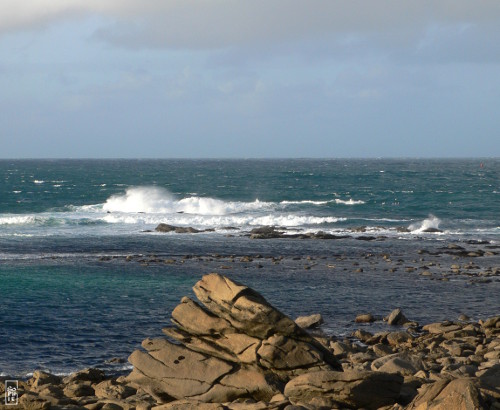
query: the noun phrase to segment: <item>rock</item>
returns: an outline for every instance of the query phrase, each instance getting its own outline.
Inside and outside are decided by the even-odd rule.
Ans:
[[[343,372],[329,371],[319,371],[306,373],[291,380],[285,387],[284,393],[294,405],[302,405],[308,408],[308,404],[322,405],[326,408],[340,407],[377,409],[383,406],[393,405],[399,395],[404,378],[400,375],[377,372],[371,372],[347,371]]]
[[[253,239],[267,239],[278,238],[283,237],[283,232],[281,231],[276,230],[276,228],[271,226],[262,226],[264,227],[255,228],[250,231],[250,238]]]
[[[365,331],[361,329],[358,329],[352,333],[352,336],[358,339],[363,342],[365,342],[373,337],[373,334],[369,332]]]
[[[26,393],[21,396],[19,400],[19,404],[26,410],[49,410],[51,406],[51,402],[47,400],[36,395],[31,393]],[[7,404],[5,407],[8,408]]]
[[[335,356],[345,357],[346,355],[352,351],[352,348],[345,343],[336,341],[330,343],[330,348],[333,352]]]
[[[95,392],[95,396],[99,398],[114,399],[124,399],[135,394],[137,390],[132,387],[120,384],[113,380],[105,380],[94,387]]]
[[[472,379],[464,378],[450,381],[446,380],[423,386],[419,393],[408,407],[408,410],[419,409],[446,410],[450,409],[457,410],[475,410],[485,408],[483,401],[478,388]]]
[[[400,308],[396,308],[398,309],[393,310],[390,314],[386,319],[387,323],[390,325],[402,325],[408,322],[408,320],[403,313]]]
[[[204,403],[199,401],[193,400],[179,400],[158,406],[152,407],[152,410],[223,410],[227,408],[221,404],[217,403]]]
[[[424,369],[423,361],[417,358],[411,357],[407,354],[403,354],[397,353],[380,358],[373,361],[371,365],[371,369],[375,371],[380,371],[390,373],[398,373],[404,376],[411,376],[419,371]]]
[[[390,355],[394,353],[393,349],[391,347],[381,343],[378,343],[372,346],[372,348],[373,352],[378,356],[385,356]]]
[[[324,321],[321,315],[322,314],[312,314],[314,315],[306,316],[302,316],[298,317],[295,319],[295,323],[299,326],[304,329],[307,329],[317,327],[324,323]]]
[[[262,371],[254,370],[241,369],[236,372],[229,374],[223,378],[216,384],[207,393],[192,397],[203,402],[212,402],[221,403],[232,401],[241,397],[251,397],[256,400],[260,400],[269,401],[273,396],[279,392],[277,388],[271,381],[271,385]]]
[[[36,387],[49,384],[56,385],[61,383],[61,379],[59,376],[53,375],[49,373],[38,370],[35,370],[32,377],[29,381],[28,384],[33,387]]]
[[[160,223],[155,229],[155,231],[160,232],[170,232],[175,231],[176,226],[169,225],[164,223]]]
[[[457,331],[462,329],[461,325],[455,324],[451,323],[453,322],[444,322],[442,323],[434,323],[423,326],[422,329],[432,334],[443,334],[445,333]]]
[[[480,322],[484,328],[500,328],[500,316],[496,316],[496,317],[489,318],[483,322],[482,323]]]
[[[427,233],[442,233],[443,231],[437,228],[430,227],[428,228],[427,228],[423,230],[422,231],[422,232]]]
[[[171,232],[180,233],[198,233],[203,231],[201,231],[191,227],[179,227],[163,223],[160,223],[155,229],[155,231],[165,233]]]
[[[102,405],[101,410],[124,410],[124,408],[118,404],[116,403],[111,402],[107,402]]]
[[[102,370],[94,368],[89,368],[76,372],[66,377],[61,381],[65,384],[69,384],[73,382],[83,381],[87,381],[92,383],[96,383],[100,382],[105,379],[105,375]]]
[[[297,375],[312,370],[340,370],[341,366],[329,350],[286,316],[274,308],[257,292],[218,274],[210,274],[204,276],[192,289],[202,305],[185,296],[171,314],[174,327],[163,329],[165,334],[180,343],[173,343],[166,339],[145,339],[141,346],[147,351],[137,350],[128,358],[135,368],[125,381],[136,388],[141,388],[161,403],[185,399],[207,402],[229,402],[242,397],[265,401],[280,392],[281,386]]]
[[[387,335],[387,340],[390,346],[397,346],[408,342],[412,340],[413,338],[410,334],[404,331],[400,331],[398,332],[392,332]]]
[[[65,396],[71,398],[75,398],[87,396],[92,396],[96,393],[90,384],[76,382],[72,382],[65,387],[63,391]]]
[[[31,392],[36,392],[42,397],[46,397],[61,398],[64,396],[62,387],[55,385],[51,385],[48,384],[36,387],[35,387],[31,389]]]
[[[370,314],[358,314],[355,319],[355,323],[371,323],[375,321],[376,320],[374,316]]]
[[[232,332],[235,331],[229,322],[203,309],[195,302],[188,297],[184,297],[179,305],[172,311],[172,321],[177,327],[191,334],[200,335],[205,335],[222,334],[233,329]]]
[[[325,365],[322,352],[309,344],[304,342],[294,340],[282,335],[274,335],[263,341],[257,353],[260,358],[260,364],[267,368],[278,370],[290,370],[302,368],[321,367]]]
[[[218,379],[227,374],[233,369],[231,365],[221,360],[194,352],[182,346],[178,346],[164,339],[152,340],[148,344],[143,342],[143,347],[148,348],[148,353],[137,350],[129,357],[130,363],[134,365],[134,369],[127,379],[140,386],[146,391],[156,397],[158,393],[150,388],[159,387],[155,384],[151,384],[151,379],[158,382],[161,386],[161,391],[168,396],[178,399],[204,394],[212,388],[212,384]]]

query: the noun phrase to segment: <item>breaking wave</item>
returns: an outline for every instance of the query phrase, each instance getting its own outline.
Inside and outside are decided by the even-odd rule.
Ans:
[[[351,197],[349,200],[335,199],[335,203],[337,204],[350,205],[356,205],[365,204],[365,201],[359,200],[353,200]]]
[[[417,223],[411,224],[408,229],[413,233],[420,233],[427,232],[431,230],[439,230],[439,226],[441,222],[441,220],[435,216],[433,215],[429,215],[429,217],[421,222]]]
[[[129,188],[124,195],[115,195],[109,198],[103,206],[103,210],[111,212],[117,212],[136,213],[140,212],[149,213],[182,213],[202,215],[224,215],[234,213],[258,210],[268,208],[272,208],[274,204],[265,202],[260,202],[258,199],[253,202],[228,202],[212,198],[198,197],[194,196],[178,200],[170,193],[164,189],[156,187],[137,187],[133,188]]]
[[[8,216],[4,216],[0,217],[0,225],[19,225],[34,224],[36,221],[36,217],[32,215],[6,215]]]

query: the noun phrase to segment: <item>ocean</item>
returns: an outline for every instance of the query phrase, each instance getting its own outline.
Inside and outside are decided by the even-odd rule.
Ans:
[[[111,373],[130,370],[126,358],[148,336],[161,336],[161,328],[169,325],[170,312],[203,274],[216,271],[254,288],[290,317],[321,312],[325,319],[324,332],[344,338],[360,325],[352,323],[357,313],[385,314],[400,306],[408,317],[422,323],[455,318],[464,313],[476,320],[500,313],[500,159],[379,159],[173,160],[0,160],[0,347],[0,375],[23,378],[38,368],[63,375],[86,367],[99,367]],[[283,232],[283,238],[251,239],[251,229],[272,225]],[[203,231],[198,233],[155,232],[155,227],[161,223]],[[296,239],[293,235],[322,232],[337,239]],[[452,274],[450,266],[459,263],[464,274]],[[386,325],[379,321],[365,329],[380,330]],[[467,249],[464,255],[453,254],[452,249]]]

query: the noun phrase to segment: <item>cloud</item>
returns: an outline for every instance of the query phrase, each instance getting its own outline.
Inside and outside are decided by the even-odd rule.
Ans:
[[[430,1],[372,0],[368,1],[350,0],[325,1],[321,0],[259,0],[245,1],[223,0],[68,0],[3,0],[0,6],[0,33],[15,30],[29,30],[62,20],[93,15],[105,16],[107,23],[96,32],[97,38],[118,46],[131,48],[208,49],[223,49],[235,47],[269,47],[309,40],[335,43],[339,48],[370,41],[389,45],[415,43],[433,26],[461,27],[465,24],[475,27],[498,25],[500,18],[500,2],[496,0],[450,0]]]

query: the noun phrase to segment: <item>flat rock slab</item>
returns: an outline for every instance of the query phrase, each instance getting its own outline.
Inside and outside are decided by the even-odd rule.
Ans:
[[[129,358],[130,363],[134,365],[134,371],[146,376],[140,380],[136,379],[136,383],[143,386],[149,384],[148,379],[152,379],[160,383],[165,393],[172,397],[179,399],[206,393],[212,386],[215,381],[232,370],[232,366],[221,360],[194,352],[182,346],[174,344],[162,339],[163,348],[156,349],[159,343],[151,343],[155,347],[147,353],[136,349]]]
[[[300,316],[295,319],[295,323],[299,326],[304,329],[314,328],[319,326],[324,323],[324,322],[323,318],[321,314],[312,314],[314,315],[304,316]]]
[[[342,407],[376,409],[380,407],[393,404],[399,395],[404,379],[400,375],[380,372],[358,371],[350,370],[345,372],[329,371],[310,372],[292,379],[285,387],[284,393],[294,405],[312,405],[318,407]]]

